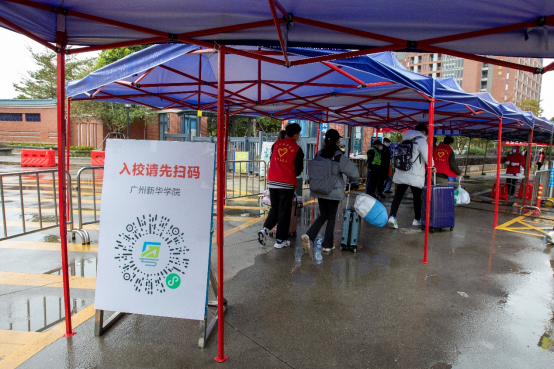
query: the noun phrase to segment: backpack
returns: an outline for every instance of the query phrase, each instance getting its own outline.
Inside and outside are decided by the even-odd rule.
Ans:
[[[409,171],[412,167],[413,163],[419,158],[420,162],[421,162],[420,154],[412,161],[414,142],[419,138],[419,136],[409,140],[405,140],[395,146],[394,151],[394,167],[399,170],[404,171]]]
[[[308,162],[308,172],[310,192],[321,195],[326,195],[330,193],[334,188],[335,181],[334,181],[332,173],[332,160],[318,156],[317,155],[314,159]]]

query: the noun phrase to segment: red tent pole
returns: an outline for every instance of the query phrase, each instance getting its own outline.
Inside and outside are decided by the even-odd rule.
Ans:
[[[499,202],[500,184],[500,168],[501,164],[502,142],[502,118],[499,118],[499,122],[498,143],[497,161],[496,178],[496,183],[495,204],[494,227],[495,228],[497,227],[498,219],[498,206]]]
[[[219,362],[223,362],[229,358],[224,355],[224,303],[223,284],[224,286],[223,263],[224,227],[223,221],[224,215],[224,199],[226,184],[225,151],[225,102],[224,98],[225,80],[225,58],[226,46],[220,46],[218,56],[218,91],[217,114],[217,122],[218,132],[223,134],[217,146],[217,182],[218,186],[217,197],[217,221],[216,225],[217,233],[217,240],[218,280],[218,356],[214,359]]]
[[[432,146],[434,131],[434,98],[431,98],[429,104],[428,144],[427,175],[426,203],[425,226],[424,256],[422,262],[423,263],[428,263],[428,252],[429,230],[430,210],[431,202],[432,180],[433,158],[433,144]]]
[[[66,137],[67,157],[67,170],[69,170],[70,164],[70,101],[71,101],[68,97],[67,102],[67,119],[66,126],[67,130]]]
[[[318,124],[318,128],[316,141],[316,145],[314,154],[314,158],[317,153],[319,149],[319,139],[321,131],[321,124]]]
[[[69,282],[69,276],[67,242],[67,212],[66,203],[67,189],[65,167],[65,135],[66,131],[65,112],[65,47],[61,45],[60,50],[57,54],[57,110],[58,140],[58,196],[60,237],[62,257],[62,268],[65,312],[66,332],[64,336],[68,337],[76,334],[72,330]],[[64,35],[61,31],[57,33]]]
[[[523,192],[522,206],[525,206],[526,204],[527,190],[527,186],[529,182],[529,173],[531,170],[531,158],[532,150],[533,134],[533,130],[531,130],[529,138],[527,153],[525,178]]]

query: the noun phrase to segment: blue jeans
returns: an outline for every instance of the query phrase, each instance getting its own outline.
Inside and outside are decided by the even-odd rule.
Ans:
[[[385,185],[384,192],[390,191],[393,183],[392,177],[388,176],[385,181]]]

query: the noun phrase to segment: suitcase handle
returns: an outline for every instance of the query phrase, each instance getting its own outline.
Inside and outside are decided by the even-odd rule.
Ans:
[[[348,190],[347,199],[346,208],[344,209],[348,209],[350,196],[351,190],[351,182],[347,183]]]

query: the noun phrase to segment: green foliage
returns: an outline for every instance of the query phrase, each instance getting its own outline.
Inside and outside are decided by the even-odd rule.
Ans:
[[[469,151],[469,154],[472,155],[485,155],[485,150],[483,148],[475,147],[471,147]]]
[[[95,69],[98,69],[110,64],[127,56],[133,53],[145,49],[151,45],[138,45],[136,46],[124,47],[120,48],[110,49],[101,51],[97,60],[95,64]]]
[[[277,119],[266,117],[257,117],[256,119],[252,119],[252,133],[261,131],[267,133],[278,133],[281,129],[281,121]],[[245,137],[247,133],[247,128],[248,118],[230,118],[229,136],[233,136],[231,127],[234,119],[235,131],[234,137]],[[208,117],[207,132],[208,136],[217,136],[217,117]]]
[[[20,93],[16,98],[19,99],[55,99],[57,91],[56,76],[56,53],[46,48],[42,48],[39,52],[34,52],[31,47],[27,47],[35,63],[39,69],[35,71],[28,71],[28,76],[22,78],[20,82],[13,84],[14,89]],[[74,56],[70,55],[66,57],[66,72],[65,77],[66,81],[82,78],[89,72],[94,62],[93,58],[83,59],[78,59]]]
[[[542,114],[544,110],[541,108],[539,100],[529,99],[524,99],[517,105],[521,110],[526,111],[531,111],[536,117],[540,117]]]
[[[125,131],[127,123],[127,115],[126,108],[124,104],[106,102],[92,101],[75,101],[72,105],[72,116],[87,120],[100,120],[103,124],[107,126],[110,132],[118,132]],[[153,109],[138,105],[131,105],[129,109],[129,123],[130,125],[138,121],[143,120],[148,124],[157,122],[157,112]]]

